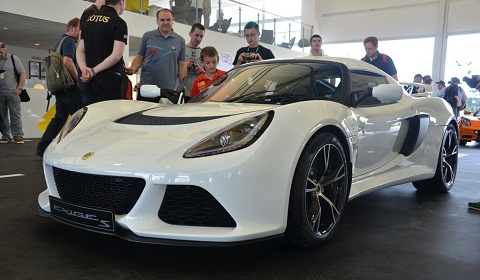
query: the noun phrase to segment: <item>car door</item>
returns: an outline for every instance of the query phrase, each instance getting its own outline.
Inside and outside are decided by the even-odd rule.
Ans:
[[[410,107],[403,106],[401,102],[383,102],[373,97],[369,97],[351,109],[356,116],[358,124],[358,152],[356,160],[356,166],[353,175],[354,177],[371,172],[385,165],[398,155],[405,139],[399,139],[399,137],[404,137],[405,133],[399,133],[402,127],[408,125],[407,119],[415,114]],[[363,92],[381,84],[388,83],[386,78],[375,73],[363,72],[351,73],[352,94]]]

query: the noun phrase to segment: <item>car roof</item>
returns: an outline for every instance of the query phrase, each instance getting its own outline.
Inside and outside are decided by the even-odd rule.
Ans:
[[[303,56],[305,57],[285,58],[279,58],[268,60],[262,61],[261,63],[281,62],[283,61],[291,63],[292,62],[296,62],[319,61],[324,61],[341,63],[345,65],[348,69],[353,70],[365,70],[377,73],[383,75],[387,75],[387,74],[375,66],[374,66],[359,59],[355,59],[343,57],[321,56]]]

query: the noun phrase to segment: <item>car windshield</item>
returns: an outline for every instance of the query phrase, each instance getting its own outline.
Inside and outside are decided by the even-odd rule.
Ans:
[[[204,92],[191,102],[215,102],[248,103],[287,104],[297,102],[311,100],[336,100],[340,94],[341,72],[338,67],[330,64],[307,62],[288,63],[284,62],[280,63],[266,63],[252,64],[247,67],[242,67],[237,69],[233,69],[217,80]]]

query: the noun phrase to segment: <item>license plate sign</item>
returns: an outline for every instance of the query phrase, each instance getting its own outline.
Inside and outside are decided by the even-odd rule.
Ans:
[[[112,210],[101,209],[77,205],[63,201],[57,198],[50,196],[50,208],[52,217],[66,223],[85,228],[109,232],[115,231],[114,214]]]

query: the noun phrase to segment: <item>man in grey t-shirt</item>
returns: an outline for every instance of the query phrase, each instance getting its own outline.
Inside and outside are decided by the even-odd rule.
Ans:
[[[6,144],[10,142],[14,142],[18,144],[24,144],[21,116],[20,93],[22,92],[26,79],[26,72],[19,58],[18,57],[7,53],[6,45],[2,42],[0,42],[0,119],[3,127],[1,131],[2,135],[0,142],[2,144]]]
[[[125,72],[130,75],[134,74],[140,67],[142,67],[139,86],[146,84],[156,85],[161,88],[175,89],[179,83],[186,77],[187,73],[185,58],[186,58],[185,49],[186,45],[183,37],[173,31],[172,27],[174,22],[173,16],[170,10],[163,8],[158,11],[156,21],[159,28],[147,32],[143,35],[140,48],[130,67],[126,68]],[[158,102],[160,98],[150,98],[142,97],[141,94],[136,99],[154,102]]]

